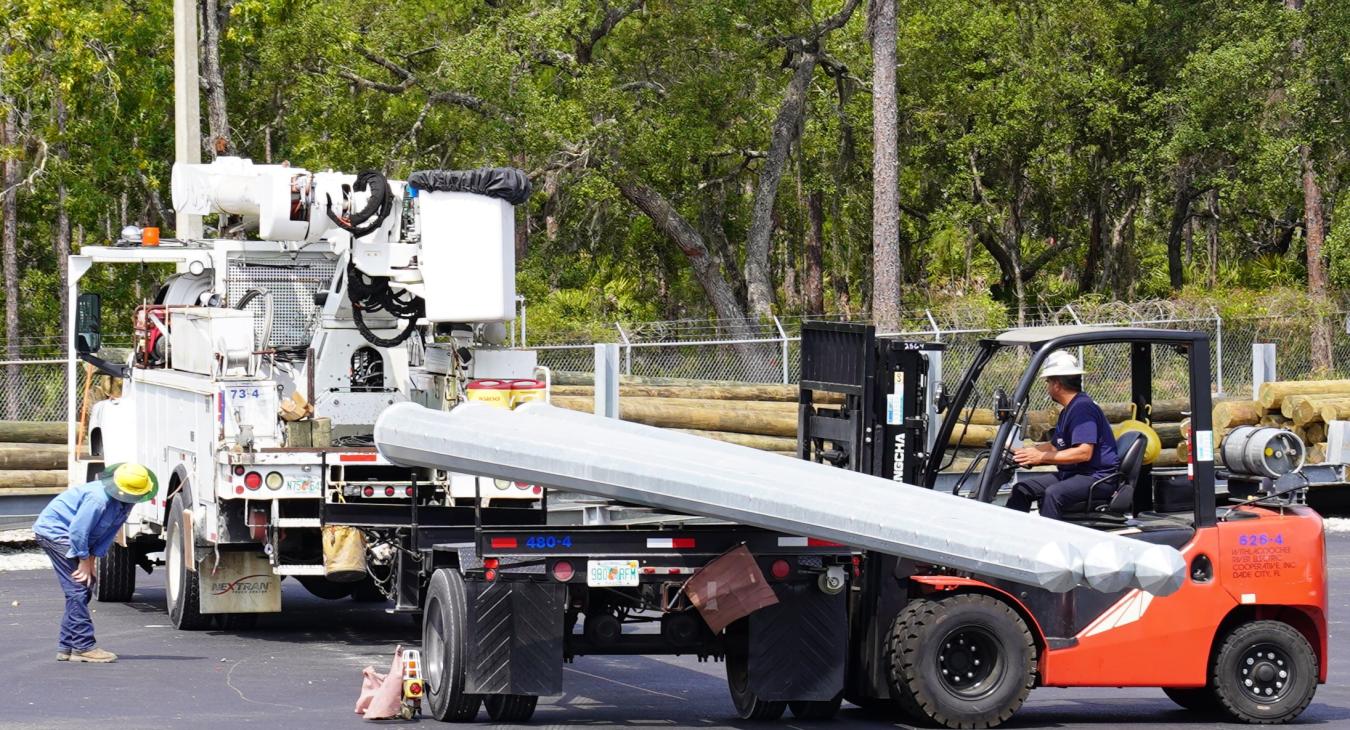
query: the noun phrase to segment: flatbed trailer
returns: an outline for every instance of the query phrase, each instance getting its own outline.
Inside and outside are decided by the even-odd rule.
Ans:
[[[493,722],[522,722],[532,717],[538,698],[563,692],[563,665],[585,655],[687,655],[725,663],[730,694],[737,714],[746,719],[774,719],[790,706],[796,718],[823,719],[838,711],[844,685],[847,628],[846,595],[855,553],[840,544],[739,525],[672,516],[660,523],[596,525],[549,525],[547,499],[534,509],[325,504],[324,525],[354,527],[365,533],[373,550],[388,544],[396,550],[390,573],[396,612],[422,615],[425,706],[440,721],[473,721],[482,705]],[[697,609],[687,589],[691,578],[720,560],[722,584],[705,588],[714,600]],[[774,604],[762,606],[767,589]]]

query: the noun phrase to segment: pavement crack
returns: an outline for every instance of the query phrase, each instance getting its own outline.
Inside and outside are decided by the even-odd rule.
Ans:
[[[586,676],[592,678],[608,682],[628,688],[637,690],[651,694],[670,698],[682,701],[688,701],[687,698],[674,695],[658,691],[627,683],[600,675],[593,674],[571,667],[565,667],[565,670]]]
[[[304,712],[304,708],[295,705],[255,700],[248,697],[237,687],[232,682],[232,676],[235,670],[249,659],[241,659],[232,665],[226,676],[226,683],[229,688],[236,692],[240,698],[247,702],[262,705],[288,708]]]

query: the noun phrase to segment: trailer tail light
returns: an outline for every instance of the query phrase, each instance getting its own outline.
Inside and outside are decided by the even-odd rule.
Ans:
[[[553,567],[552,572],[554,579],[560,582],[567,582],[571,580],[575,573],[573,566],[569,561],[561,560],[555,563]]]
[[[395,488],[392,486],[386,486],[384,492],[386,497],[393,497],[395,494]]]
[[[376,454],[343,454],[339,456],[339,462],[343,463],[364,462],[374,462],[378,459]]]
[[[777,543],[778,547],[844,547],[841,543],[822,539],[801,537],[782,536],[777,538]]]
[[[374,493],[374,489],[370,486],[363,487],[362,494],[366,497],[371,497]]]
[[[488,569],[493,570],[499,568],[500,562],[498,558],[487,558],[483,560],[483,566]]]
[[[250,490],[257,490],[262,486],[263,480],[262,475],[258,472],[248,472],[244,478],[244,485]]]
[[[490,547],[496,549],[514,549],[518,547],[518,542],[516,538],[512,537],[494,537],[490,539]]]
[[[791,566],[786,560],[778,559],[771,564],[771,574],[773,578],[780,581],[787,578],[791,571]]]
[[[405,489],[405,495],[408,497],[414,497],[414,488],[411,486],[407,486]]]
[[[284,485],[284,479],[281,473],[273,471],[268,473],[265,478],[265,485],[271,490],[278,490]]]
[[[246,471],[245,467],[241,465],[236,465],[233,470],[234,475],[238,476],[242,476]]]
[[[497,575],[497,571],[492,569],[485,570],[484,579],[489,582],[495,581]]]

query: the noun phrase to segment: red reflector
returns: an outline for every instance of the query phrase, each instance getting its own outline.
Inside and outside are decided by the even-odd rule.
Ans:
[[[339,456],[339,462],[373,462],[377,460],[377,455],[372,453],[373,454],[343,454]]]
[[[414,489],[411,485],[405,488],[405,492],[406,496],[411,497],[414,495]]]
[[[681,569],[677,567],[670,567],[667,572],[671,575],[677,575],[681,573]]]
[[[555,579],[561,582],[566,582],[572,579],[575,573],[574,569],[570,562],[566,561],[559,561],[553,565],[553,575]]]
[[[258,472],[250,472],[244,476],[244,483],[247,488],[251,490],[256,490],[260,488],[262,484],[262,475]]]
[[[392,486],[387,486],[385,489],[385,494],[388,498],[394,496],[395,492],[395,488]]]
[[[236,476],[240,476],[244,474],[246,470],[244,466],[240,465],[235,466],[233,471]]]
[[[244,491],[244,487],[242,486],[236,486],[235,489],[236,494],[242,494]]]
[[[651,575],[656,573],[656,569],[653,567],[644,567],[643,570],[644,574]]]
[[[420,683],[414,682],[409,685],[409,693],[414,695],[418,695],[422,693],[422,688]]]
[[[808,547],[843,547],[842,543],[827,540],[812,538],[808,538],[807,543]]]
[[[791,568],[789,564],[786,560],[779,559],[774,561],[771,566],[771,573],[772,577],[778,580],[783,580],[789,575]]]
[[[373,496],[374,492],[373,487],[367,486],[362,490],[364,496],[368,497]]]
[[[487,570],[484,576],[486,581],[495,581],[496,575],[497,575],[495,570]]]
[[[513,549],[518,547],[518,542],[516,538],[512,537],[494,537],[490,539],[490,547],[499,549],[504,548],[508,548]]]
[[[677,549],[692,549],[696,547],[696,542],[694,538],[674,538],[672,541],[672,548]]]
[[[487,558],[483,560],[483,566],[487,569],[497,569],[499,566],[499,559],[495,558]]]
[[[534,486],[532,489],[533,493],[534,494],[538,495],[542,493],[542,488],[538,486]]]

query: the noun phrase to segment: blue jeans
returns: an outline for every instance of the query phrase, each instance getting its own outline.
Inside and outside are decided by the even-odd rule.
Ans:
[[[51,560],[65,597],[65,608],[60,630],[59,649],[83,652],[96,647],[94,628],[88,607],[92,597],[92,584],[86,585],[75,581],[71,576],[78,566],[79,560],[65,556],[70,549],[68,544],[53,541],[38,535],[36,540]]]

